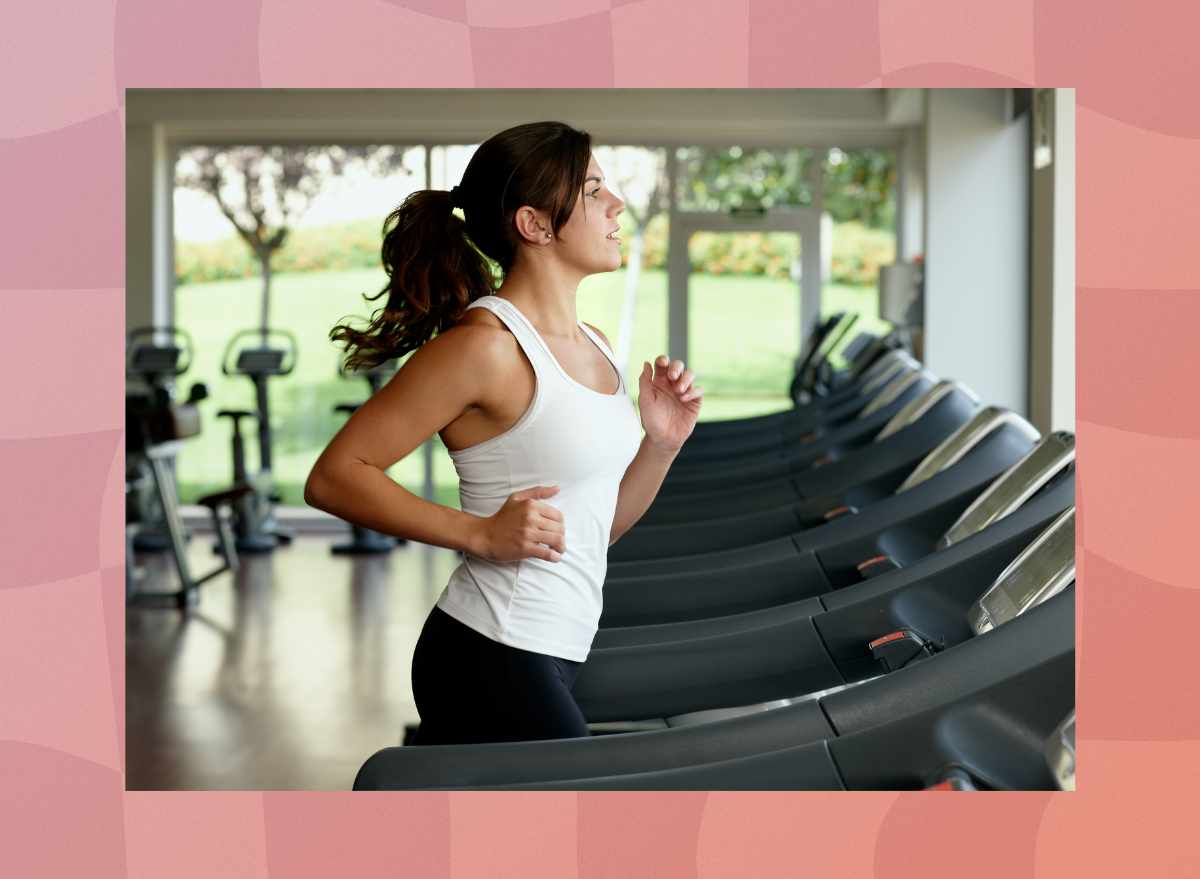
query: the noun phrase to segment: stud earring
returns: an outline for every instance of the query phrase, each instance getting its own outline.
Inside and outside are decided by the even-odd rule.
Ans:
[[[546,236],[547,239],[552,238],[552,237],[551,233],[547,233]]]

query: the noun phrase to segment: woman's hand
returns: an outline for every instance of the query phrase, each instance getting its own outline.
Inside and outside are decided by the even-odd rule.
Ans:
[[[690,370],[685,370],[681,360],[669,361],[666,356],[658,356],[652,368],[650,363],[645,363],[639,382],[639,406],[642,425],[650,441],[673,452],[678,450],[691,433],[701,407],[703,388],[692,386],[696,375]]]
[[[483,518],[481,546],[475,554],[492,561],[515,561],[527,558],[537,558],[557,563],[565,551],[565,527],[563,514],[555,508],[540,501],[558,494],[559,487],[538,486],[511,494],[500,509],[492,517]]]

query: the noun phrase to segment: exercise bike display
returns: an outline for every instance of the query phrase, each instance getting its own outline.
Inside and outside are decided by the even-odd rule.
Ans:
[[[198,601],[198,586],[226,570],[237,572],[239,566],[231,528],[223,509],[237,503],[250,489],[240,485],[202,498],[197,502],[210,510],[224,564],[200,577],[193,576],[186,551],[187,537],[180,512],[173,461],[187,439],[201,433],[198,402],[208,396],[206,385],[194,384],[185,403],[172,402],[172,388],[176,379],[190,368],[193,348],[189,334],[174,327],[134,329],[127,338],[126,375],[143,380],[149,393],[126,396],[127,439],[126,444],[127,493],[126,598],[128,603],[189,607]],[[138,591],[133,552],[136,546],[138,534],[165,535],[167,548],[171,549],[181,585],[178,591],[170,593],[143,593]]]
[[[222,356],[222,372],[228,376],[240,375],[250,378],[255,387],[257,407],[256,411],[222,410],[217,416],[230,418],[233,424],[232,453],[234,486],[247,486],[250,490],[235,500],[233,519],[237,550],[253,552],[271,551],[281,543],[289,543],[295,534],[279,523],[273,508],[280,498],[275,489],[272,474],[272,434],[269,403],[268,379],[289,375],[295,367],[298,351],[296,337],[290,330],[263,328],[238,331],[231,339]],[[244,439],[241,430],[241,419],[251,417],[257,419],[260,458],[258,471],[251,476],[246,469]],[[258,336],[258,346],[238,347],[241,342]]]
[[[386,553],[405,542],[393,536],[380,533],[351,522],[352,539],[348,542],[332,545],[332,552],[336,554],[363,554]],[[369,396],[374,396],[395,373],[397,369],[396,360],[389,360],[368,370],[342,373],[347,378],[358,377],[366,380],[370,388]],[[360,403],[343,403],[335,406],[335,412],[346,412],[352,415],[364,404]]]

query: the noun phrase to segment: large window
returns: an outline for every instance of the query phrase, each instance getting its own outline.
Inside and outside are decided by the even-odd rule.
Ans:
[[[621,221],[623,265],[617,272],[585,278],[579,292],[579,317],[606,332],[634,394],[642,362],[668,351],[668,248],[671,216],[806,210],[816,204],[814,182],[820,178],[825,221],[822,227],[822,313],[845,309],[860,314],[857,330],[888,331],[877,315],[877,267],[895,259],[895,153],[889,150],[761,149],[745,147],[659,147],[603,145],[595,151],[609,184],[628,204]],[[444,190],[458,183],[476,145],[392,146],[382,166],[351,162],[325,180],[272,256],[268,324],[295,333],[300,351],[294,373],[270,381],[275,479],[285,504],[301,504],[303,484],[318,455],[347,418],[334,407],[366,398],[367,382],[339,375],[340,351],[328,338],[329,329],[348,316],[366,317],[383,303],[363,300],[381,290],[386,279],[378,262],[382,219],[410,192],[427,186]],[[688,240],[690,360],[706,390],[704,419],[741,417],[787,406],[791,363],[799,348],[801,248],[816,245],[789,232],[699,232]],[[228,484],[231,473],[231,421],[216,416],[218,410],[256,408],[251,380],[221,373],[221,356],[235,331],[260,326],[263,284],[260,261],[209,193],[177,185],[174,208],[176,248],[176,323],[194,336],[195,364],[184,382],[205,381],[212,395],[202,406],[205,431],[178,456],[179,485],[185,503]],[[439,502],[457,504],[457,482],[445,449],[435,440],[435,492]],[[423,489],[424,461],[420,451],[392,468],[391,475],[414,492]],[[248,464],[257,469],[256,429],[246,425]],[[675,204],[669,204],[668,167],[675,167]]]

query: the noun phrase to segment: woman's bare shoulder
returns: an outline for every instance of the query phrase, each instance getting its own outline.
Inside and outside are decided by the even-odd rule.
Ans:
[[[453,327],[440,333],[416,352],[427,362],[449,366],[456,370],[504,370],[518,364],[520,357],[519,344],[501,320],[485,308],[470,309]]]

